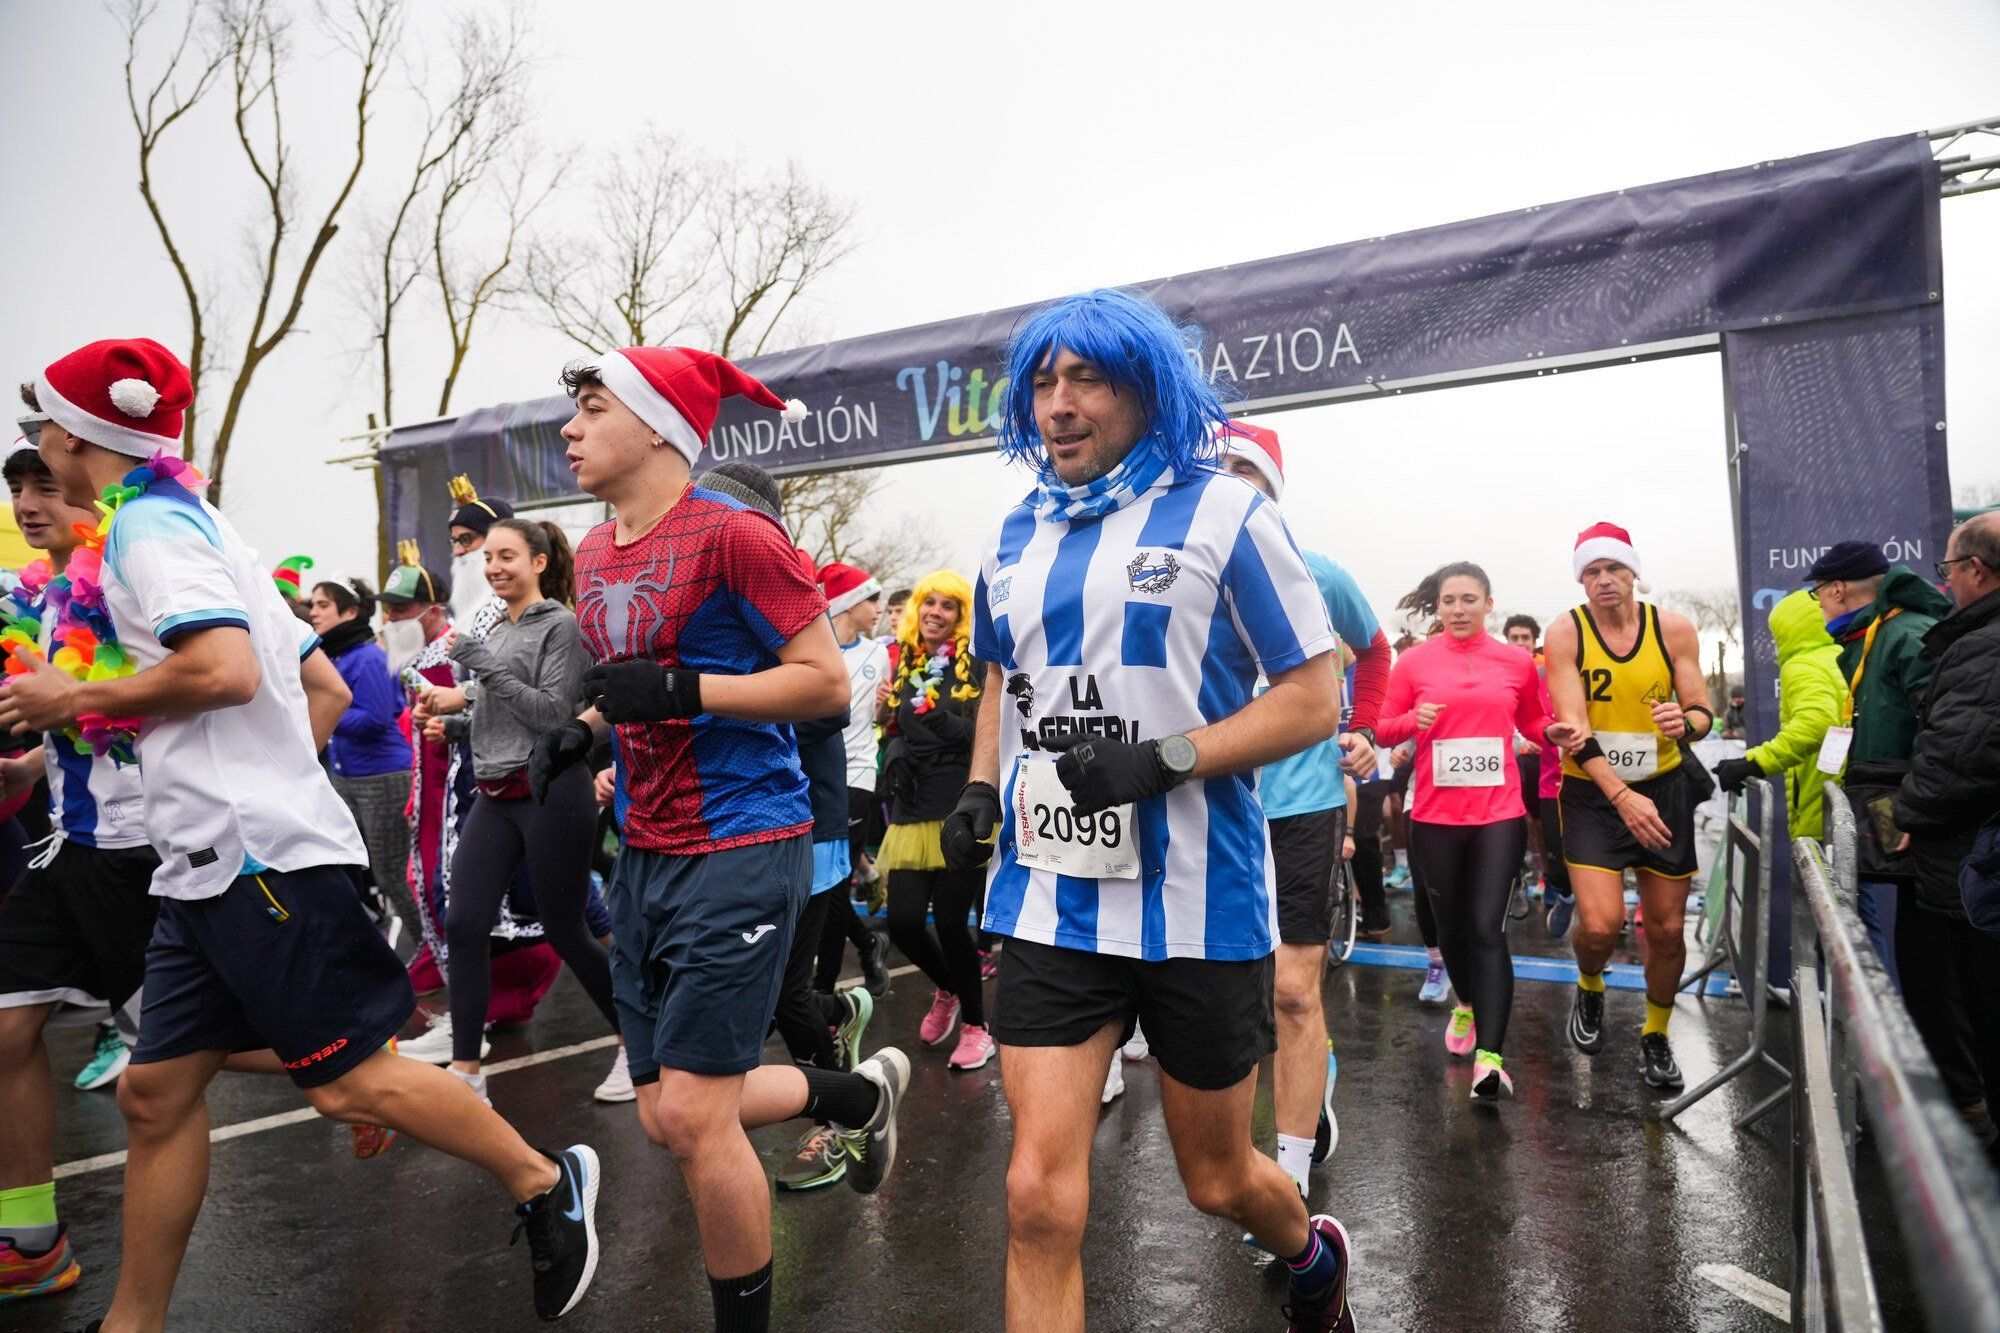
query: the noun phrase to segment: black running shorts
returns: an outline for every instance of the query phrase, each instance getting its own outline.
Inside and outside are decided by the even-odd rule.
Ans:
[[[1631,832],[1616,809],[1591,780],[1565,775],[1560,792],[1562,855],[1570,869],[1596,869],[1617,873],[1627,869],[1643,870],[1665,878],[1690,878],[1698,867],[1693,828],[1693,809],[1688,797],[1685,776],[1678,770],[1630,785],[1633,791],[1653,801],[1673,836],[1669,847],[1656,851],[1644,847]]]
[[[151,848],[96,849],[65,838],[48,865],[28,870],[0,905],[0,1008],[50,1003],[121,1006],[141,986],[146,952],[159,906],[148,890],[159,860]]]
[[[1280,940],[1287,945],[1326,945],[1331,937],[1335,885],[1340,884],[1340,852],[1345,833],[1347,810],[1344,806],[1270,819],[1269,830],[1275,870],[1277,911]]]
[[[1249,962],[1175,958],[1154,962],[1053,946],[1011,937],[1002,952],[992,1034],[1001,1046],[1042,1047],[1080,1045],[1110,1023],[1121,1024],[1120,1043],[1130,1038],[1135,1022],[1143,1024],[1146,1038],[1163,1071],[1179,1082],[1201,1090],[1221,1090],[1240,1084],[1276,1046],[1273,1004],[1274,966],[1271,954]]]

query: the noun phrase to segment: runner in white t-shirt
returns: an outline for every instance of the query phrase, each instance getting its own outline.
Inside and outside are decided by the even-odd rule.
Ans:
[[[0,702],[0,726],[46,730],[73,727],[92,744],[137,746],[148,840],[162,859],[151,892],[163,901],[147,957],[140,1041],[119,1094],[129,1129],[123,1265],[107,1323],[161,1327],[206,1185],[208,1127],[205,1088],[232,1052],[270,1046],[311,1105],[331,1118],[385,1125],[488,1169],[512,1194],[530,1242],[537,1313],[553,1319],[580,1300],[595,1269],[596,1154],[580,1144],[554,1159],[536,1151],[456,1078],[383,1049],[415,1008],[407,973],[365,915],[348,868],[366,863],[358,828],[318,764],[298,659],[300,627],[253,552],[200,493],[205,483],[179,457],[182,419],[193,393],[186,367],[159,343],[138,339],[95,342],[49,365],[33,388],[42,412],[37,448],[72,506],[105,497],[105,536],[98,570],[69,570],[81,594],[101,582],[102,599],[82,608],[100,644],[113,639],[129,663],[86,681],[45,660],[13,678]]]

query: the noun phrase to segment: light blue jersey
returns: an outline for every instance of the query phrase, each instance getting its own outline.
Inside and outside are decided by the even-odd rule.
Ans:
[[[1267,817],[1272,819],[1343,807],[1347,801],[1339,767],[1342,755],[1336,742],[1332,739],[1262,769],[1259,775],[1259,793]],[[1366,649],[1380,629],[1354,578],[1333,560],[1314,552],[1304,552],[1305,559],[1337,636],[1353,649]]]

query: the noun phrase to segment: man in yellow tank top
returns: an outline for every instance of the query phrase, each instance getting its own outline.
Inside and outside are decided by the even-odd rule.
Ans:
[[[1700,739],[1714,724],[1700,667],[1698,633],[1686,617],[1639,602],[1639,562],[1628,532],[1606,522],[1579,533],[1572,560],[1586,602],[1550,626],[1545,638],[1546,677],[1556,716],[1572,730],[1573,746],[1566,749],[1560,803],[1563,842],[1577,907],[1573,941],[1580,975],[1569,1027],[1571,1041],[1588,1056],[1601,1049],[1605,988],[1603,973],[1624,925],[1623,872],[1631,868],[1638,879],[1646,943],[1646,1018],[1640,1041],[1643,1074],[1650,1086],[1672,1091],[1683,1085],[1666,1031],[1685,962],[1684,915],[1690,880],[1697,867],[1693,814],[1679,741]]]

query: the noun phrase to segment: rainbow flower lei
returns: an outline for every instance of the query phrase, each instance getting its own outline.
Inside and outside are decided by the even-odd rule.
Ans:
[[[101,515],[96,523],[74,525],[80,541],[63,573],[55,573],[48,560],[37,560],[20,571],[20,583],[0,605],[0,651],[5,653],[4,671],[8,678],[33,670],[24,655],[39,656],[44,617],[55,616],[51,664],[82,682],[118,679],[137,673],[130,655],[118,642],[115,625],[109,613],[102,583],[102,558],[115,518],[123,506],[164,480],[198,493],[208,481],[186,460],[161,452],[127,474],[119,484],[106,487],[95,506]],[[135,744],[143,719],[86,714],[65,732],[81,754],[110,756],[119,765],[136,762]]]

